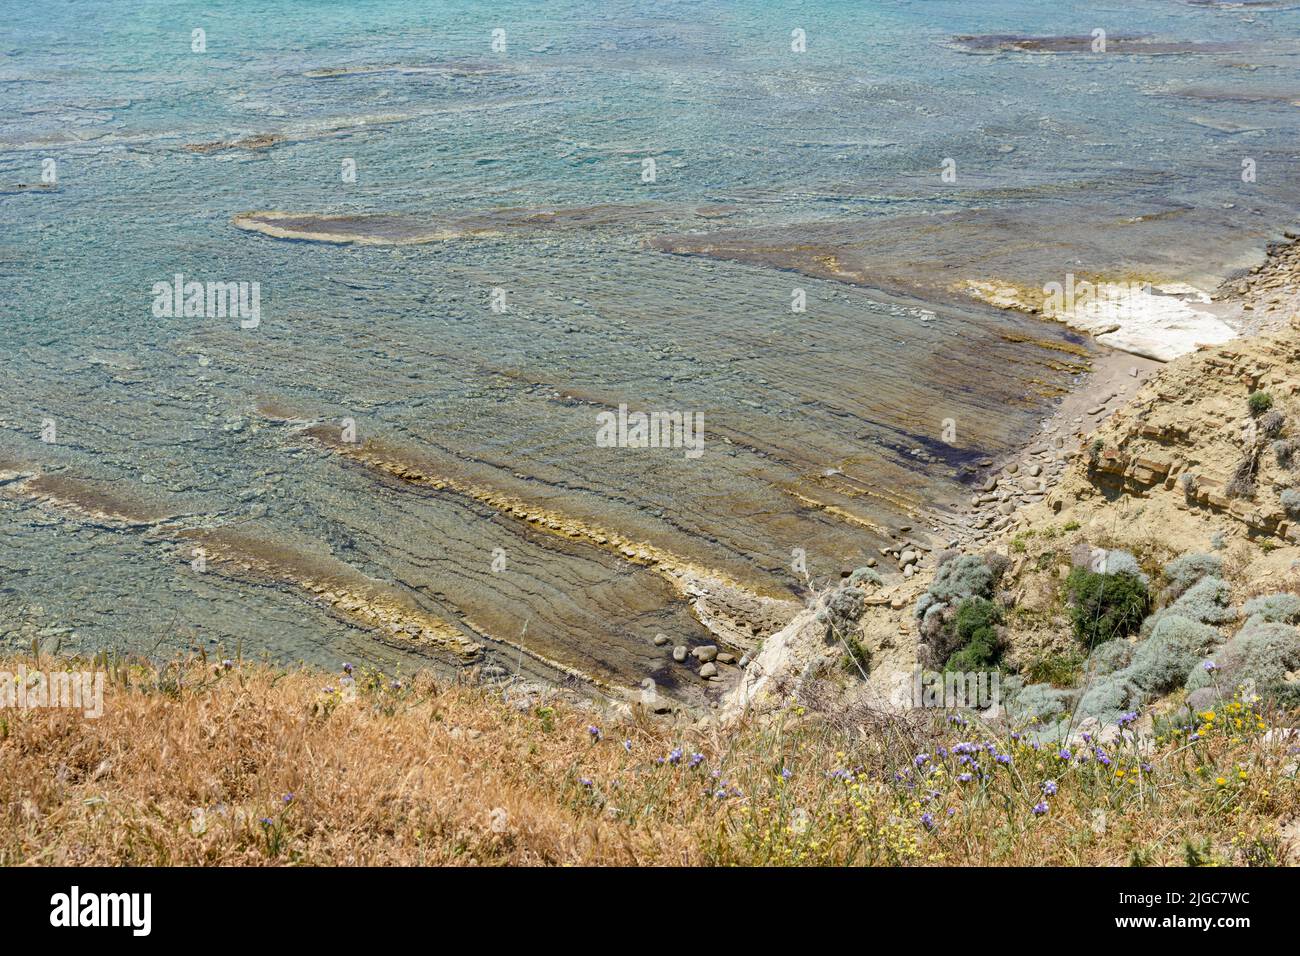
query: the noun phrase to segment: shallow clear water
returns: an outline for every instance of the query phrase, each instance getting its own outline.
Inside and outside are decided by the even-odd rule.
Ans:
[[[860,564],[895,530],[961,500],[974,463],[1023,441],[1093,346],[1055,325],[987,309],[951,293],[952,282],[996,270],[1032,283],[1094,268],[1211,282],[1251,262],[1294,215],[1300,88],[1300,10],[1227,8],[1179,2],[569,3],[48,2],[38,15],[8,0],[0,40],[0,465],[11,478],[0,501],[0,634],[16,645],[37,637],[82,650],[122,646],[164,654],[217,642],[284,659],[373,659],[390,667],[439,654],[341,617],[291,578],[323,554],[482,641],[505,667],[521,666],[506,640],[608,681],[677,680],[652,635],[696,644],[709,636],[666,578],[591,541],[543,533],[472,494],[403,483],[310,440],[300,424],[355,419],[361,441],[375,439],[472,484],[658,548],[769,596],[797,596],[790,552],[802,547],[819,582]],[[413,246],[344,246],[277,239],[236,229],[231,218],[254,209],[330,215],[389,213],[426,223],[501,207],[626,206],[582,228],[553,224]],[[151,288],[174,276],[260,283],[261,326],[244,330],[232,318],[155,317]],[[702,413],[706,451],[596,447],[596,413],[617,406]],[[285,578],[221,567],[195,573],[187,533],[233,527],[274,548]],[[1113,40],[1108,53],[973,52],[957,35],[1085,36],[1099,27]],[[867,280],[851,285],[808,274],[801,257],[851,249]],[[37,472],[65,477],[95,500],[81,510],[24,482]],[[672,255],[713,232],[763,250],[755,256]],[[1190,45],[1154,56],[1120,38],[1134,34]],[[40,182],[43,159],[57,161],[56,189],[17,189]],[[149,520],[102,520],[129,501]],[[504,288],[509,312],[490,309],[492,288]],[[950,212],[974,217],[959,232],[941,218]],[[193,29],[206,31],[206,53],[190,52]],[[793,289],[807,293],[807,312],[790,312]],[[807,52],[791,52],[793,29],[806,30]],[[270,135],[270,145],[210,146]],[[356,182],[341,180],[343,159],[356,161]]]

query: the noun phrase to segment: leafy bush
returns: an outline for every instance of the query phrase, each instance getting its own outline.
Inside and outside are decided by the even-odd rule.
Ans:
[[[1095,647],[1087,658],[1086,670],[1096,677],[1107,677],[1125,668],[1132,660],[1134,648],[1128,641],[1117,640],[1105,642]]]
[[[828,625],[828,638],[837,632],[841,635],[848,635],[856,630],[856,624],[865,610],[865,593],[856,587],[842,586],[822,597],[822,606],[815,618],[818,622]]]
[[[1283,623],[1294,624],[1300,621],[1300,596],[1287,592],[1258,596],[1246,602],[1242,612],[1248,617],[1243,629],[1251,628],[1254,624],[1267,623]]]
[[[1231,592],[1227,583],[1218,577],[1211,576],[1204,578],[1191,587],[1166,609],[1172,613],[1205,624],[1222,624],[1235,620],[1238,614],[1231,605]]]
[[[1143,697],[1141,690],[1125,678],[1122,672],[1096,683],[1083,695],[1076,712],[1076,717],[1097,717],[1102,724],[1109,723],[1117,719],[1120,715],[1135,709],[1141,704]]]
[[[1036,683],[1027,686],[1011,697],[1008,704],[1008,712],[1016,722],[1036,723],[1053,719],[1063,714],[1076,694],[1074,691],[1059,689],[1045,683]]]
[[[1257,391],[1250,394],[1248,398],[1248,406],[1250,413],[1254,416],[1259,416],[1271,409],[1273,404],[1273,400],[1270,394],[1265,391]]]
[[[1217,556],[1205,554],[1186,554],[1172,561],[1164,567],[1164,574],[1168,583],[1167,596],[1170,600],[1176,599],[1190,587],[1206,577],[1219,577],[1222,573],[1222,560]]]
[[[1161,616],[1150,637],[1137,646],[1131,663],[1120,675],[1144,691],[1155,693],[1164,693],[1182,686],[1190,668],[1203,659],[1205,653],[1219,642],[1219,633],[1213,628],[1174,614],[1168,613]]]
[[[1259,432],[1267,438],[1275,438],[1282,430],[1286,421],[1285,417],[1279,410],[1271,409],[1260,416],[1258,424]]]
[[[1096,573],[1084,568],[1074,568],[1067,579],[1066,590],[1071,606],[1070,610],[1075,636],[1087,646],[1091,647],[1114,638],[1130,634],[1137,630],[1146,614],[1150,603],[1150,597],[1146,584],[1139,578],[1129,573],[1108,574]]]
[[[1002,610],[991,601],[981,597],[973,597],[965,600],[958,606],[955,618],[955,631],[961,647],[947,659],[945,670],[971,672],[996,667],[1001,657],[1001,638],[998,628],[1002,621]]]
[[[1118,574],[1129,574],[1141,580],[1144,585],[1149,584],[1148,576],[1141,569],[1135,557],[1129,552],[1117,549],[1107,551],[1102,559],[1100,568],[1098,570],[1102,573],[1111,575]]]
[[[948,659],[970,641],[958,633],[956,626],[957,613],[962,603],[973,598],[990,599],[1009,562],[1003,555],[992,553],[984,556],[960,555],[946,559],[939,567],[929,589],[918,600],[913,612],[920,622],[919,629],[923,640],[921,652],[924,662],[935,667],[946,666]]]
[[[1245,682],[1253,682],[1260,693],[1276,691],[1288,672],[1300,667],[1300,631],[1288,625],[1277,623],[1262,623],[1243,628],[1237,635],[1212,656],[1217,669],[1211,673],[1199,664],[1193,667],[1187,678],[1188,689],[1217,684],[1229,692]]]
[[[879,574],[872,568],[863,566],[854,570],[847,579],[847,583],[851,585],[856,585],[862,582],[866,582],[873,585],[879,586],[883,584],[883,580]]]
[[[946,562],[938,568],[930,588],[918,600],[915,615],[920,620],[934,604],[955,604],[969,597],[979,596],[991,597],[995,582],[993,571],[979,555],[963,555]]]
[[[1077,683],[1080,670],[1086,661],[1076,649],[1068,653],[1050,653],[1037,657],[1023,667],[1021,673],[1032,683],[1048,684],[1055,687],[1070,687]],[[1111,642],[1119,645],[1124,642]]]
[[[870,673],[872,660],[870,651],[856,635],[845,635],[844,640],[847,649],[841,658],[841,666],[843,670],[859,676]]]

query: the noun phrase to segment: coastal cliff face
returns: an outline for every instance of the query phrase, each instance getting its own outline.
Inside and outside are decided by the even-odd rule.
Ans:
[[[1168,565],[1185,556],[1207,556],[1223,585],[1224,619],[1215,622],[1219,639],[1230,639],[1239,620],[1249,619],[1245,602],[1300,593],[1300,375],[1300,328],[1257,320],[1258,334],[1203,348],[1160,367],[1122,407],[1071,440],[1062,470],[1038,494],[1019,496],[983,539],[965,547],[966,552],[1002,556],[1006,566],[986,596],[1000,605],[1000,661],[1016,687],[1039,683],[1055,691],[1081,693],[1089,674],[1088,647],[1080,647],[1072,622],[1073,605],[1068,580],[1075,567],[1106,570],[1106,560],[1129,562],[1151,588],[1149,631],[1171,600]],[[918,604],[934,586],[937,571],[960,552],[951,549],[917,563],[908,577],[877,583],[866,577],[852,586],[863,593],[858,615],[835,629],[820,611],[836,592],[829,593],[767,641],[722,710],[729,717],[774,706],[808,686],[843,702],[890,709],[911,708],[916,667],[944,665],[927,659],[926,628],[917,616]],[[1291,308],[1296,289],[1294,245],[1275,251],[1271,265],[1234,284],[1239,316],[1257,309],[1273,319]],[[1281,643],[1282,683],[1300,688],[1300,631],[1273,632]],[[859,642],[872,664],[865,681],[844,665],[845,639]],[[1179,685],[1160,697],[1165,710],[1179,707],[1194,688]],[[986,482],[994,488],[1020,477],[1012,464]],[[1147,633],[1123,637],[1131,649],[1140,646]],[[1213,639],[1202,649],[1208,654],[1227,645]]]

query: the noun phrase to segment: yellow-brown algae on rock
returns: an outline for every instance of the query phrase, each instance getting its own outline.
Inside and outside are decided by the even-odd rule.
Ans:
[[[213,141],[201,143],[187,144],[182,147],[185,151],[200,154],[208,154],[236,149],[259,150],[265,149],[283,142],[285,138],[276,134],[262,134],[231,141]]]
[[[334,215],[276,210],[249,211],[235,215],[231,221],[237,228],[279,239],[316,242],[339,245],[411,245],[536,232],[603,229],[632,224],[659,224],[699,215],[694,207],[647,203],[609,204],[578,206],[532,207],[507,207],[464,214],[418,216],[381,213]]]
[[[158,509],[143,502],[129,498],[116,490],[108,492],[97,483],[61,474],[34,474],[24,477],[22,471],[17,471],[13,482],[5,486],[8,494],[27,498],[99,523],[126,528],[151,528],[165,523],[175,518],[175,513]]]
[[[180,536],[201,548],[206,565],[220,570],[239,572],[291,586],[315,596],[339,615],[379,634],[381,639],[401,647],[435,648],[449,652],[463,663],[478,661],[484,648],[450,623],[422,609],[396,588],[374,580],[332,556],[272,542],[244,532],[226,528],[210,531],[186,530]]]
[[[336,428],[319,425],[306,428],[302,433],[335,453],[409,483],[470,498],[505,515],[567,540],[576,540],[657,572],[681,596],[689,601],[699,621],[721,638],[743,648],[752,644],[756,637],[783,627],[799,606],[787,598],[762,593],[715,569],[708,568],[648,542],[634,540],[612,529],[595,526],[576,518],[477,483],[436,472],[432,463],[421,463],[414,451],[390,447],[373,439],[363,443],[344,442]]]

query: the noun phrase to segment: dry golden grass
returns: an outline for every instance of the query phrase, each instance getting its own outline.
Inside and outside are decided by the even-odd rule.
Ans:
[[[440,685],[424,674],[398,688],[379,675],[359,674],[351,686],[334,676],[245,664],[211,667],[195,662],[162,668],[115,665],[98,720],[70,710],[0,710],[0,864],[246,865],[461,864],[971,864],[1282,863],[1290,852],[1284,830],[1297,812],[1295,739],[1263,739],[1261,727],[1278,719],[1243,707],[1209,721],[1198,741],[1176,731],[1146,755],[1122,746],[1086,763],[919,713],[906,719],[869,713],[822,715],[795,703],[770,720],[728,730],[675,728],[642,716],[617,726],[578,705],[504,699],[490,689]],[[994,746],[972,757],[985,777],[959,781],[969,767],[952,748],[959,742]],[[8,658],[0,670],[16,672],[20,659]],[[1042,795],[1049,778],[1058,792]]]

